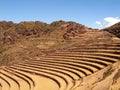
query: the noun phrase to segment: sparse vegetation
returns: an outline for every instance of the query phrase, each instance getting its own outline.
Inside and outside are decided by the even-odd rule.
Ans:
[[[107,31],[120,38],[120,22],[110,27],[103,29],[103,30]]]
[[[14,57],[8,54],[4,54],[6,55],[3,55],[2,60],[0,62],[1,67],[3,65],[7,65],[12,61]]]
[[[109,78],[106,77],[111,76],[115,69],[113,69],[112,64],[119,61],[120,47],[120,39],[114,39],[116,34],[114,35],[109,33],[105,30],[97,31],[99,30],[94,30],[83,25],[73,22],[67,22],[60,20],[62,21],[56,21],[50,24],[47,24],[39,21],[31,22],[22,22],[17,24],[12,22],[8,22],[4,21],[0,22],[0,85],[0,89],[9,90],[9,89],[14,90],[49,90],[85,90],[85,88],[79,89],[79,87],[84,87],[84,85],[86,83],[87,86],[85,86],[88,89],[96,87],[91,85],[96,85]],[[114,84],[120,76],[120,69],[113,79]],[[98,75],[102,74],[99,71],[108,66],[112,66],[105,72],[101,72],[104,74],[100,76]],[[88,75],[88,79],[94,79],[90,81],[84,81]],[[90,75],[94,73],[94,76]],[[82,86],[80,84],[84,82]]]
[[[39,51],[35,51],[38,49],[40,51],[42,49],[47,49],[56,48],[62,45],[67,44],[72,41],[69,38],[76,34],[76,35],[81,32],[82,33],[84,32],[84,28],[88,28],[84,26],[77,23],[71,22],[67,22],[60,20],[62,21],[56,21],[50,24],[47,24],[39,21],[31,22],[26,22],[14,23],[11,21],[9,22],[5,21],[1,21],[0,24],[0,44],[1,48],[0,49],[1,57],[4,56],[5,52],[6,52],[10,55],[11,55],[11,51],[9,49],[14,47],[14,49],[20,48],[19,44],[22,46],[22,49],[18,49],[17,52],[15,51],[14,53],[21,52],[21,50],[25,51],[27,50],[27,53],[32,51],[34,51],[33,54]],[[23,57],[27,55],[26,54],[24,55],[23,53]],[[19,43],[18,46],[17,47],[17,43]],[[2,57],[0,60],[1,61],[2,61]],[[26,52],[22,52],[25,53],[26,53]],[[63,41],[65,42],[62,42]],[[24,48],[25,47],[27,48]]]

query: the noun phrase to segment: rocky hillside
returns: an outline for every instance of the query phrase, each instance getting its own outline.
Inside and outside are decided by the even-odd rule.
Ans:
[[[45,38],[60,39],[70,39],[70,37],[73,37],[77,35],[78,34],[82,34],[86,32],[87,27],[84,26],[74,22],[73,22],[57,21],[50,24],[48,24],[41,22],[38,21],[34,22],[22,22],[17,24],[12,22],[9,22],[4,21],[0,22],[0,39],[1,43],[6,44],[4,43],[8,43],[10,44],[14,43],[20,39],[27,38],[35,37],[35,38],[37,37],[42,38],[47,37]]]
[[[107,28],[106,28],[102,30],[107,31],[120,38],[120,22],[116,24]]]
[[[112,26],[103,30],[96,30],[74,22],[67,22],[60,20],[62,21],[56,21],[50,24],[44,23],[39,21],[31,22],[23,22],[17,23],[2,21],[0,23],[0,90],[102,90],[120,90],[120,48],[119,29],[120,25],[119,23]]]
[[[46,50],[48,51],[50,48],[50,50],[54,48],[54,49],[66,46],[66,45],[76,43],[74,42],[87,43],[96,42],[100,40],[102,40],[106,41],[113,37],[113,35],[105,31],[101,31],[92,29],[78,23],[72,22],[67,22],[60,20],[62,21],[56,21],[49,24],[42,22],[38,21],[32,22],[25,22],[15,23],[11,21],[7,22],[8,21],[1,21],[0,24],[0,59],[1,65],[7,64],[7,63],[12,61],[16,59],[20,59],[23,57],[29,57],[30,54],[32,56],[37,55],[41,55],[42,52]]]

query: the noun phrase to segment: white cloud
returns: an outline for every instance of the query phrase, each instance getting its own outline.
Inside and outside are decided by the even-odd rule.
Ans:
[[[105,19],[104,17],[104,22],[105,20],[108,24],[104,27],[108,27],[113,25],[119,22],[120,22],[120,21],[119,17],[114,17],[116,18],[112,17],[106,17]]]
[[[96,21],[96,24],[100,26],[103,24],[99,21]]]
[[[95,22],[97,26],[96,27],[100,29],[111,26],[119,22],[120,22],[120,18],[118,17],[105,17],[107,18],[102,19],[104,20],[98,21]]]

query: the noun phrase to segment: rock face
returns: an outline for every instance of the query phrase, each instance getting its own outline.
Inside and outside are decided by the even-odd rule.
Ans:
[[[114,31],[112,27],[108,29],[100,30],[96,30],[92,29],[80,24],[73,22],[57,21],[50,24],[43,23],[38,21],[34,22],[23,22],[16,24],[12,22],[8,22],[2,21],[4,22],[0,22],[0,90],[119,90],[120,88],[120,84],[119,86],[120,80],[120,41],[118,33],[119,29],[119,24],[117,24],[118,31]],[[113,26],[114,27],[117,25]]]

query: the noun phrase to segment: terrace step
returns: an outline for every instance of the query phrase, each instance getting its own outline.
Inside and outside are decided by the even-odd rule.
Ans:
[[[20,85],[18,81],[12,77],[11,78],[12,75],[4,72],[4,70],[1,70],[0,73],[1,77],[2,77],[8,81],[6,82],[9,82],[11,86],[10,88],[4,90],[20,90]],[[3,87],[6,87],[6,85],[4,86],[3,84]]]
[[[57,89],[59,86],[60,89],[58,90],[66,90],[66,89],[68,85],[68,83],[65,78],[58,75],[53,74],[49,73],[43,71],[43,72],[39,70],[33,69],[35,68],[31,69],[33,68],[24,67],[20,66],[22,67],[18,66],[20,67],[16,66],[18,67],[13,66],[9,67],[11,68],[22,71],[22,72],[26,72],[30,73],[34,75],[36,75],[40,77],[42,77],[48,79],[48,82],[50,79],[50,83],[53,83],[55,84],[55,87],[58,86]],[[41,85],[39,86],[41,89],[42,85],[41,87],[42,84],[45,85],[46,83],[41,80],[42,81],[38,81],[41,82]],[[51,81],[52,79],[52,82]],[[43,82],[44,83],[42,83],[42,82]],[[37,86],[36,85],[36,87],[37,87]],[[53,90],[54,90],[54,89],[53,88]]]
[[[120,43],[117,43],[113,42],[115,43],[103,44],[83,45],[76,45],[59,51],[59,50],[53,53],[48,53],[44,56],[36,57],[34,57],[29,60],[29,59],[21,61],[21,62],[7,66],[6,67],[1,69],[0,72],[0,90],[72,90],[76,87],[80,85],[82,78],[92,74],[100,70],[101,70],[109,65],[114,63],[120,60]]]

